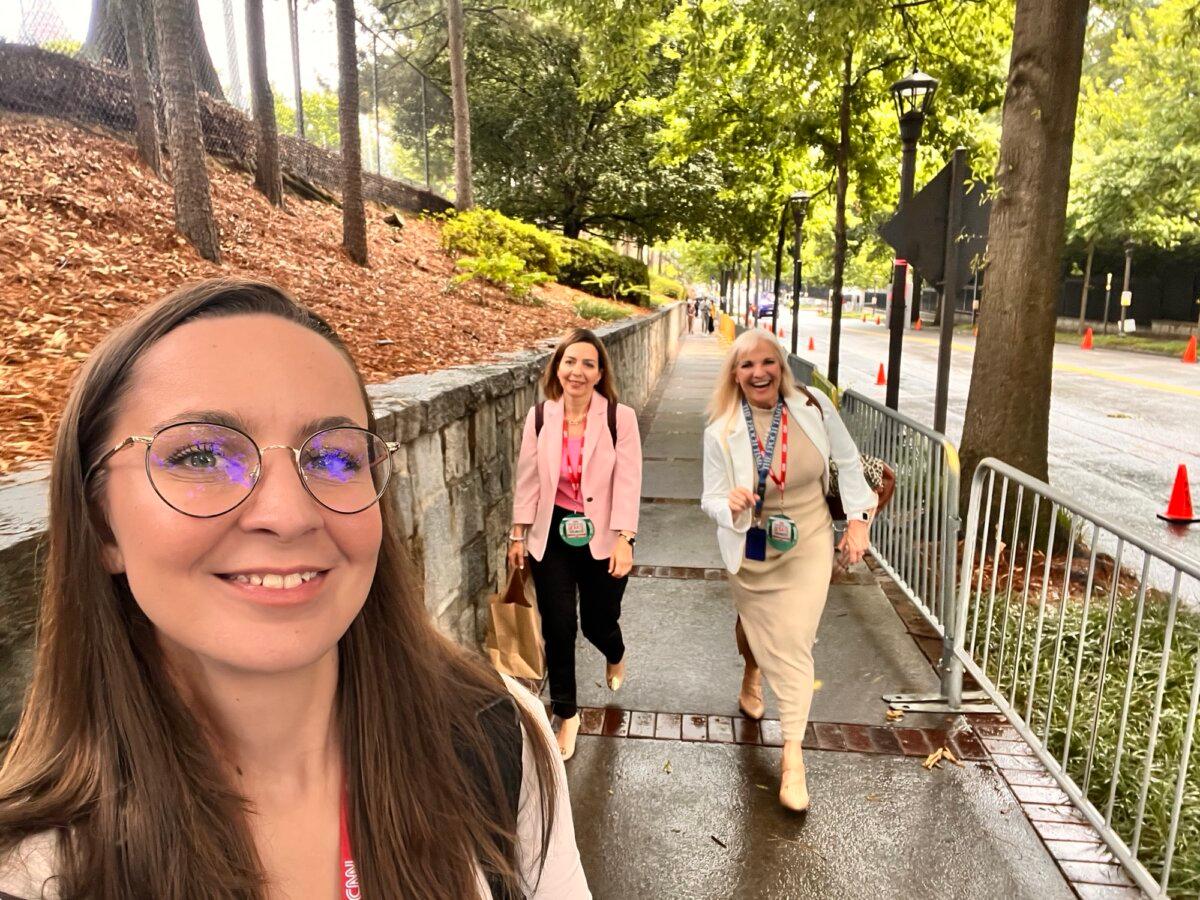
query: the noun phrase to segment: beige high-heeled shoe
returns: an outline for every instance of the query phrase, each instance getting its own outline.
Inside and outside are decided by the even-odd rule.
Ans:
[[[742,684],[738,699],[739,708],[745,717],[752,720],[761,720],[765,712],[765,703],[763,693],[761,677],[761,670],[756,669],[752,675],[748,669],[744,672]]]
[[[801,813],[807,812],[811,803],[806,783],[806,778],[804,765],[782,771],[781,784],[779,794],[781,805],[794,812]]]
[[[573,717],[561,719],[556,738],[560,753],[564,762],[570,759],[574,754],[576,747],[576,742],[580,726],[580,716],[578,712]]]
[[[625,668],[625,662],[623,658],[618,664],[606,664],[606,681],[608,686],[611,691],[616,692],[621,686],[624,680]]]

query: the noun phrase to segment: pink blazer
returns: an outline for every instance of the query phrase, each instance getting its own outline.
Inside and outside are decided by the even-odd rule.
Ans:
[[[618,531],[636,532],[638,527],[642,469],[640,437],[636,415],[630,407],[619,404],[617,408],[617,441],[614,447],[607,423],[608,400],[597,392],[593,397],[585,425],[582,484],[584,512],[595,525],[595,534],[589,545],[593,558],[609,559]],[[546,400],[544,407],[544,421],[540,434],[535,434],[535,410],[531,409],[526,419],[518,462],[513,505],[513,523],[527,525],[526,549],[537,560],[542,560],[547,544],[561,465],[563,406],[561,401]]]

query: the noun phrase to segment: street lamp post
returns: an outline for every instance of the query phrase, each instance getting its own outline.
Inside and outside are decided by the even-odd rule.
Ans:
[[[789,200],[795,228],[793,248],[793,289],[792,306],[793,320],[791,332],[791,353],[796,355],[798,347],[798,308],[802,268],[801,255],[802,231],[807,210],[811,197],[809,193],[804,191],[796,191],[791,196]]]
[[[1125,263],[1123,284],[1121,298],[1120,323],[1120,335],[1124,336],[1126,332],[1126,316],[1131,300],[1130,289],[1131,267],[1134,244],[1130,239],[1124,246],[1125,256]]]
[[[938,80],[915,69],[912,73],[891,86],[898,116],[902,146],[901,187],[898,210],[902,210],[913,196],[917,147],[926,117],[931,108],[938,84]],[[905,296],[907,261],[897,259],[893,268],[892,305],[889,318],[890,337],[886,405],[893,410],[898,409],[900,375],[903,332],[906,325]],[[919,304],[919,297],[913,300]]]
[[[790,201],[785,201],[781,207],[775,256],[773,296],[774,297],[771,324],[773,334],[778,334],[778,316],[780,304],[782,264],[782,254],[786,236],[787,213]]]
[[[1113,277],[1113,272],[1108,272],[1106,278],[1106,285],[1103,321],[1103,333],[1107,335],[1109,322],[1110,312],[1109,314]]]

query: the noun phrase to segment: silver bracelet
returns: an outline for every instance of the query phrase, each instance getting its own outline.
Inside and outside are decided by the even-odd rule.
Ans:
[[[526,537],[522,536],[515,536],[511,534],[507,535],[508,542],[524,542]]]

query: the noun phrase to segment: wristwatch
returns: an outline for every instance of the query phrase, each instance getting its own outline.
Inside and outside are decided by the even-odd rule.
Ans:
[[[636,536],[631,536],[620,532],[619,537],[623,539],[632,547],[636,544]]]

